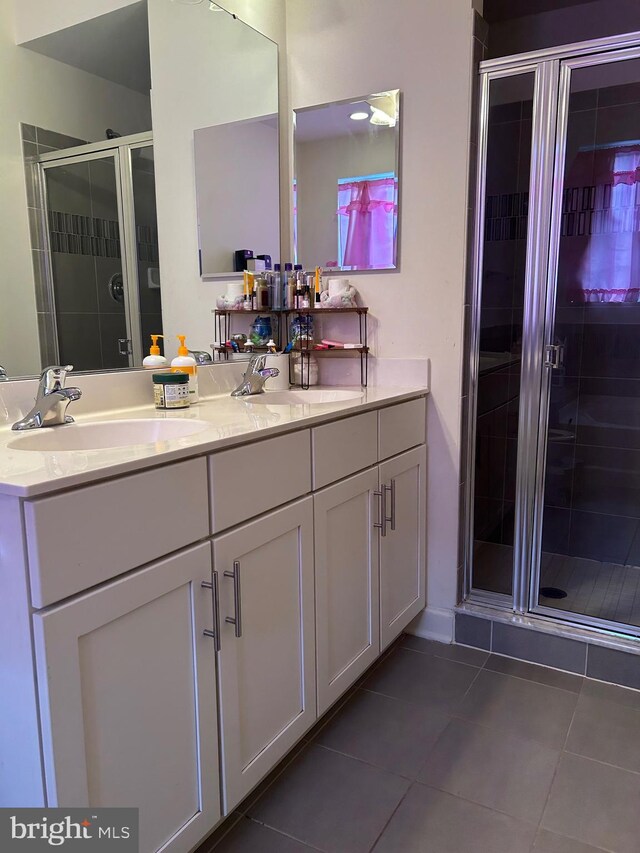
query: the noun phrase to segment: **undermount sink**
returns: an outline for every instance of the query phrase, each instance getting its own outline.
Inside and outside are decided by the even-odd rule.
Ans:
[[[333,389],[296,389],[287,391],[266,391],[262,394],[252,395],[241,398],[246,402],[270,405],[289,405],[293,406],[310,405],[324,405],[361,399],[364,393],[360,391]]]
[[[83,424],[72,424],[54,427],[47,427],[23,433],[9,443],[8,448],[12,450],[51,451],[70,451],[95,450],[154,443],[187,437],[203,431],[209,426],[208,422],[195,420],[150,418],[95,422]]]

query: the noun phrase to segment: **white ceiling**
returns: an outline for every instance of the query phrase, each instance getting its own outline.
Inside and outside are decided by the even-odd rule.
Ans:
[[[344,103],[330,104],[326,106],[296,111],[296,120],[295,137],[297,143],[301,143],[350,135],[375,134],[390,129],[379,125],[373,125],[367,120],[351,120],[350,115],[356,112],[365,112],[370,114],[371,110],[368,100],[361,100]]]
[[[140,1],[65,29],[60,30],[22,44],[27,48],[144,94],[148,94],[151,87],[147,8],[146,0]]]

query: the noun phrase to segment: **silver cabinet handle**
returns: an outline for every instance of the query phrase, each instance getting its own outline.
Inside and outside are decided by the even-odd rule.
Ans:
[[[391,503],[391,515],[389,519],[391,530],[394,531],[396,530],[396,483],[395,479],[391,479],[390,483]]]
[[[215,570],[212,574],[213,582],[205,581],[201,581],[201,586],[206,589],[212,589],[212,595],[213,617],[214,622],[213,631],[206,629],[203,632],[204,635],[215,639],[215,648],[218,653],[221,648],[221,641],[219,606],[218,574]]]
[[[233,579],[234,587],[234,609],[235,613],[234,617],[225,617],[225,622],[235,625],[235,636],[239,639],[242,635],[241,600],[240,563],[237,559],[233,564],[233,572],[225,571],[223,576]]]
[[[379,491],[374,491],[374,495],[380,498],[380,522],[374,522],[374,527],[381,530],[381,536],[386,537],[387,533],[387,521],[388,521],[386,513],[386,486],[383,485]]]

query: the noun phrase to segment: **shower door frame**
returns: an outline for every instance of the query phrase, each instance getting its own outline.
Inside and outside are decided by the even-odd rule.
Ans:
[[[464,533],[464,600],[470,603],[489,605],[519,613],[553,618],[556,624],[582,625],[619,634],[640,634],[640,628],[538,605],[544,489],[551,371],[543,366],[545,347],[552,343],[555,310],[571,71],[575,68],[640,58],[640,31],[481,62],[477,170],[475,198],[473,266],[471,272],[470,319],[468,362],[468,393],[466,434],[463,438],[466,470]],[[473,588],[474,506],[477,397],[485,215],[486,171],[491,80],[530,72],[535,71],[529,197],[540,202],[529,206],[527,234],[515,506],[513,585],[511,596]]]
[[[56,360],[59,361],[59,344],[55,305],[55,291],[48,222],[48,207],[46,171],[57,167],[112,157],[114,164],[114,169],[121,250],[122,274],[126,298],[125,311],[126,332],[132,348],[128,355],[129,368],[141,367],[143,357],[142,333],[140,324],[139,285],[137,258],[137,241],[131,155],[132,150],[153,146],[153,133],[149,131],[68,148],[41,155],[33,162],[37,169],[36,188],[42,213],[41,227],[45,248],[45,284],[52,309],[52,323]]]

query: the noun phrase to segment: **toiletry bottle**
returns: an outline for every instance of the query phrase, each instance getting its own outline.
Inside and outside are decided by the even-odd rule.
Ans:
[[[269,298],[270,294],[268,283],[263,274],[259,274],[255,281],[255,285],[257,304],[257,310],[263,311],[270,309],[270,302]]]
[[[142,363],[144,368],[155,369],[163,367],[168,367],[168,360],[160,354],[160,348],[157,344],[158,338],[162,338],[162,335],[155,335],[150,335],[152,341],[152,345],[150,348],[149,355],[144,358]]]
[[[189,398],[191,404],[199,402],[198,384],[197,365],[196,361],[189,353],[188,349],[185,344],[185,335],[178,335],[177,337],[180,342],[178,350],[178,356],[173,359],[171,363],[172,372],[182,372],[188,374],[189,378]]]
[[[281,265],[276,262],[271,278],[271,306],[273,310],[279,310],[283,307],[282,303],[283,293],[281,270]]]
[[[293,274],[293,267],[291,263],[287,262],[285,265],[283,277],[283,297],[284,307],[287,309],[294,309],[295,282]]]

